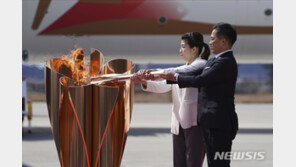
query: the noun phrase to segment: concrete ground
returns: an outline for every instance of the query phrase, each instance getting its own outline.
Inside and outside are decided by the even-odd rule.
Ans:
[[[127,140],[124,153],[122,160],[121,167],[173,167],[172,142],[172,137],[170,133],[171,103],[135,103],[131,124],[131,128]],[[232,166],[243,167],[273,167],[273,109],[271,103],[267,104],[252,103],[250,104],[237,104],[236,109],[239,118],[240,130],[233,143],[232,151],[237,152],[263,152],[264,160],[234,160],[231,162]],[[53,138],[51,132],[50,125],[45,102],[33,102],[33,108],[32,133],[27,133],[28,129],[28,122],[26,118],[23,123],[22,144],[22,161],[23,167],[51,167],[60,166]],[[205,161],[203,167],[207,166],[206,159]]]

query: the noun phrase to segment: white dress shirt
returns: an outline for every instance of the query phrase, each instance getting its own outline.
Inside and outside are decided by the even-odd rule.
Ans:
[[[173,104],[172,108],[171,127],[171,133],[178,135],[179,133],[179,124],[183,129],[187,129],[193,126],[197,126],[197,109],[198,101],[197,103],[198,89],[196,88],[181,88],[176,84],[166,84],[166,80],[159,81],[147,81],[147,87],[145,90],[142,85],[142,90],[157,93],[164,93],[172,90],[172,98]],[[196,58],[190,65],[184,65],[179,67],[173,68],[165,69],[165,71],[186,72],[190,72],[202,67],[206,64],[206,60],[200,58]]]

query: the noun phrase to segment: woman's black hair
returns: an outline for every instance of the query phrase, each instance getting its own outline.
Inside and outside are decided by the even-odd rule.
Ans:
[[[209,46],[205,43],[204,44],[203,35],[201,33],[197,32],[190,32],[182,35],[181,39],[186,41],[190,47],[190,48],[197,47],[199,50],[198,54],[200,55],[202,59],[208,60],[210,54],[210,50]],[[204,51],[202,53],[202,51],[204,47]]]

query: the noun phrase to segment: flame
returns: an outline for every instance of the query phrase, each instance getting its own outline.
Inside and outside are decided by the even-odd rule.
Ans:
[[[79,84],[77,85],[86,84],[89,80],[89,68],[85,60],[84,54],[84,50],[80,48],[79,48],[75,50],[73,54],[74,56],[74,83],[76,82]]]
[[[104,74],[114,74],[121,71],[123,72],[126,66],[120,66],[120,64],[116,64],[112,63],[103,69],[101,77],[99,74],[101,70],[100,66],[101,67],[103,63],[103,57],[100,51],[94,52],[90,55],[91,59],[90,65],[86,62],[84,54],[84,48],[78,48],[73,50],[67,55],[63,55],[58,59],[51,59],[51,68],[55,71],[72,79],[73,79],[75,85],[81,86],[82,85],[93,84],[97,84],[117,82],[120,80],[129,79],[131,76],[124,74],[117,76],[107,76]],[[116,66],[119,65],[117,68],[119,71],[114,71],[114,66]],[[92,78],[90,77],[91,72],[90,70],[92,67]],[[121,60],[117,61],[122,63],[123,59],[119,59]]]
[[[54,70],[74,80],[74,84],[79,85],[87,84],[90,81],[89,68],[86,61],[85,60],[84,53],[84,49],[80,48],[78,48],[78,49],[70,51],[70,54],[66,55],[62,55],[62,58],[60,59],[52,65],[53,70]]]

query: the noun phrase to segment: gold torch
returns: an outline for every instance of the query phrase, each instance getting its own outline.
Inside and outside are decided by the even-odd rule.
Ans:
[[[121,59],[112,60],[103,65],[103,56],[101,52],[97,50],[92,50],[90,57],[90,67],[86,68],[87,64],[85,62],[83,50],[77,50],[71,55],[77,54],[76,60],[69,58],[59,58],[47,60],[45,67],[45,76],[46,98],[50,123],[60,162],[62,167],[119,167],[120,165],[130,125],[132,113],[134,93],[134,86],[128,78],[122,79],[118,76],[129,76],[136,70],[131,60]],[[93,81],[89,78],[97,78],[101,75],[115,75],[111,78]]]

